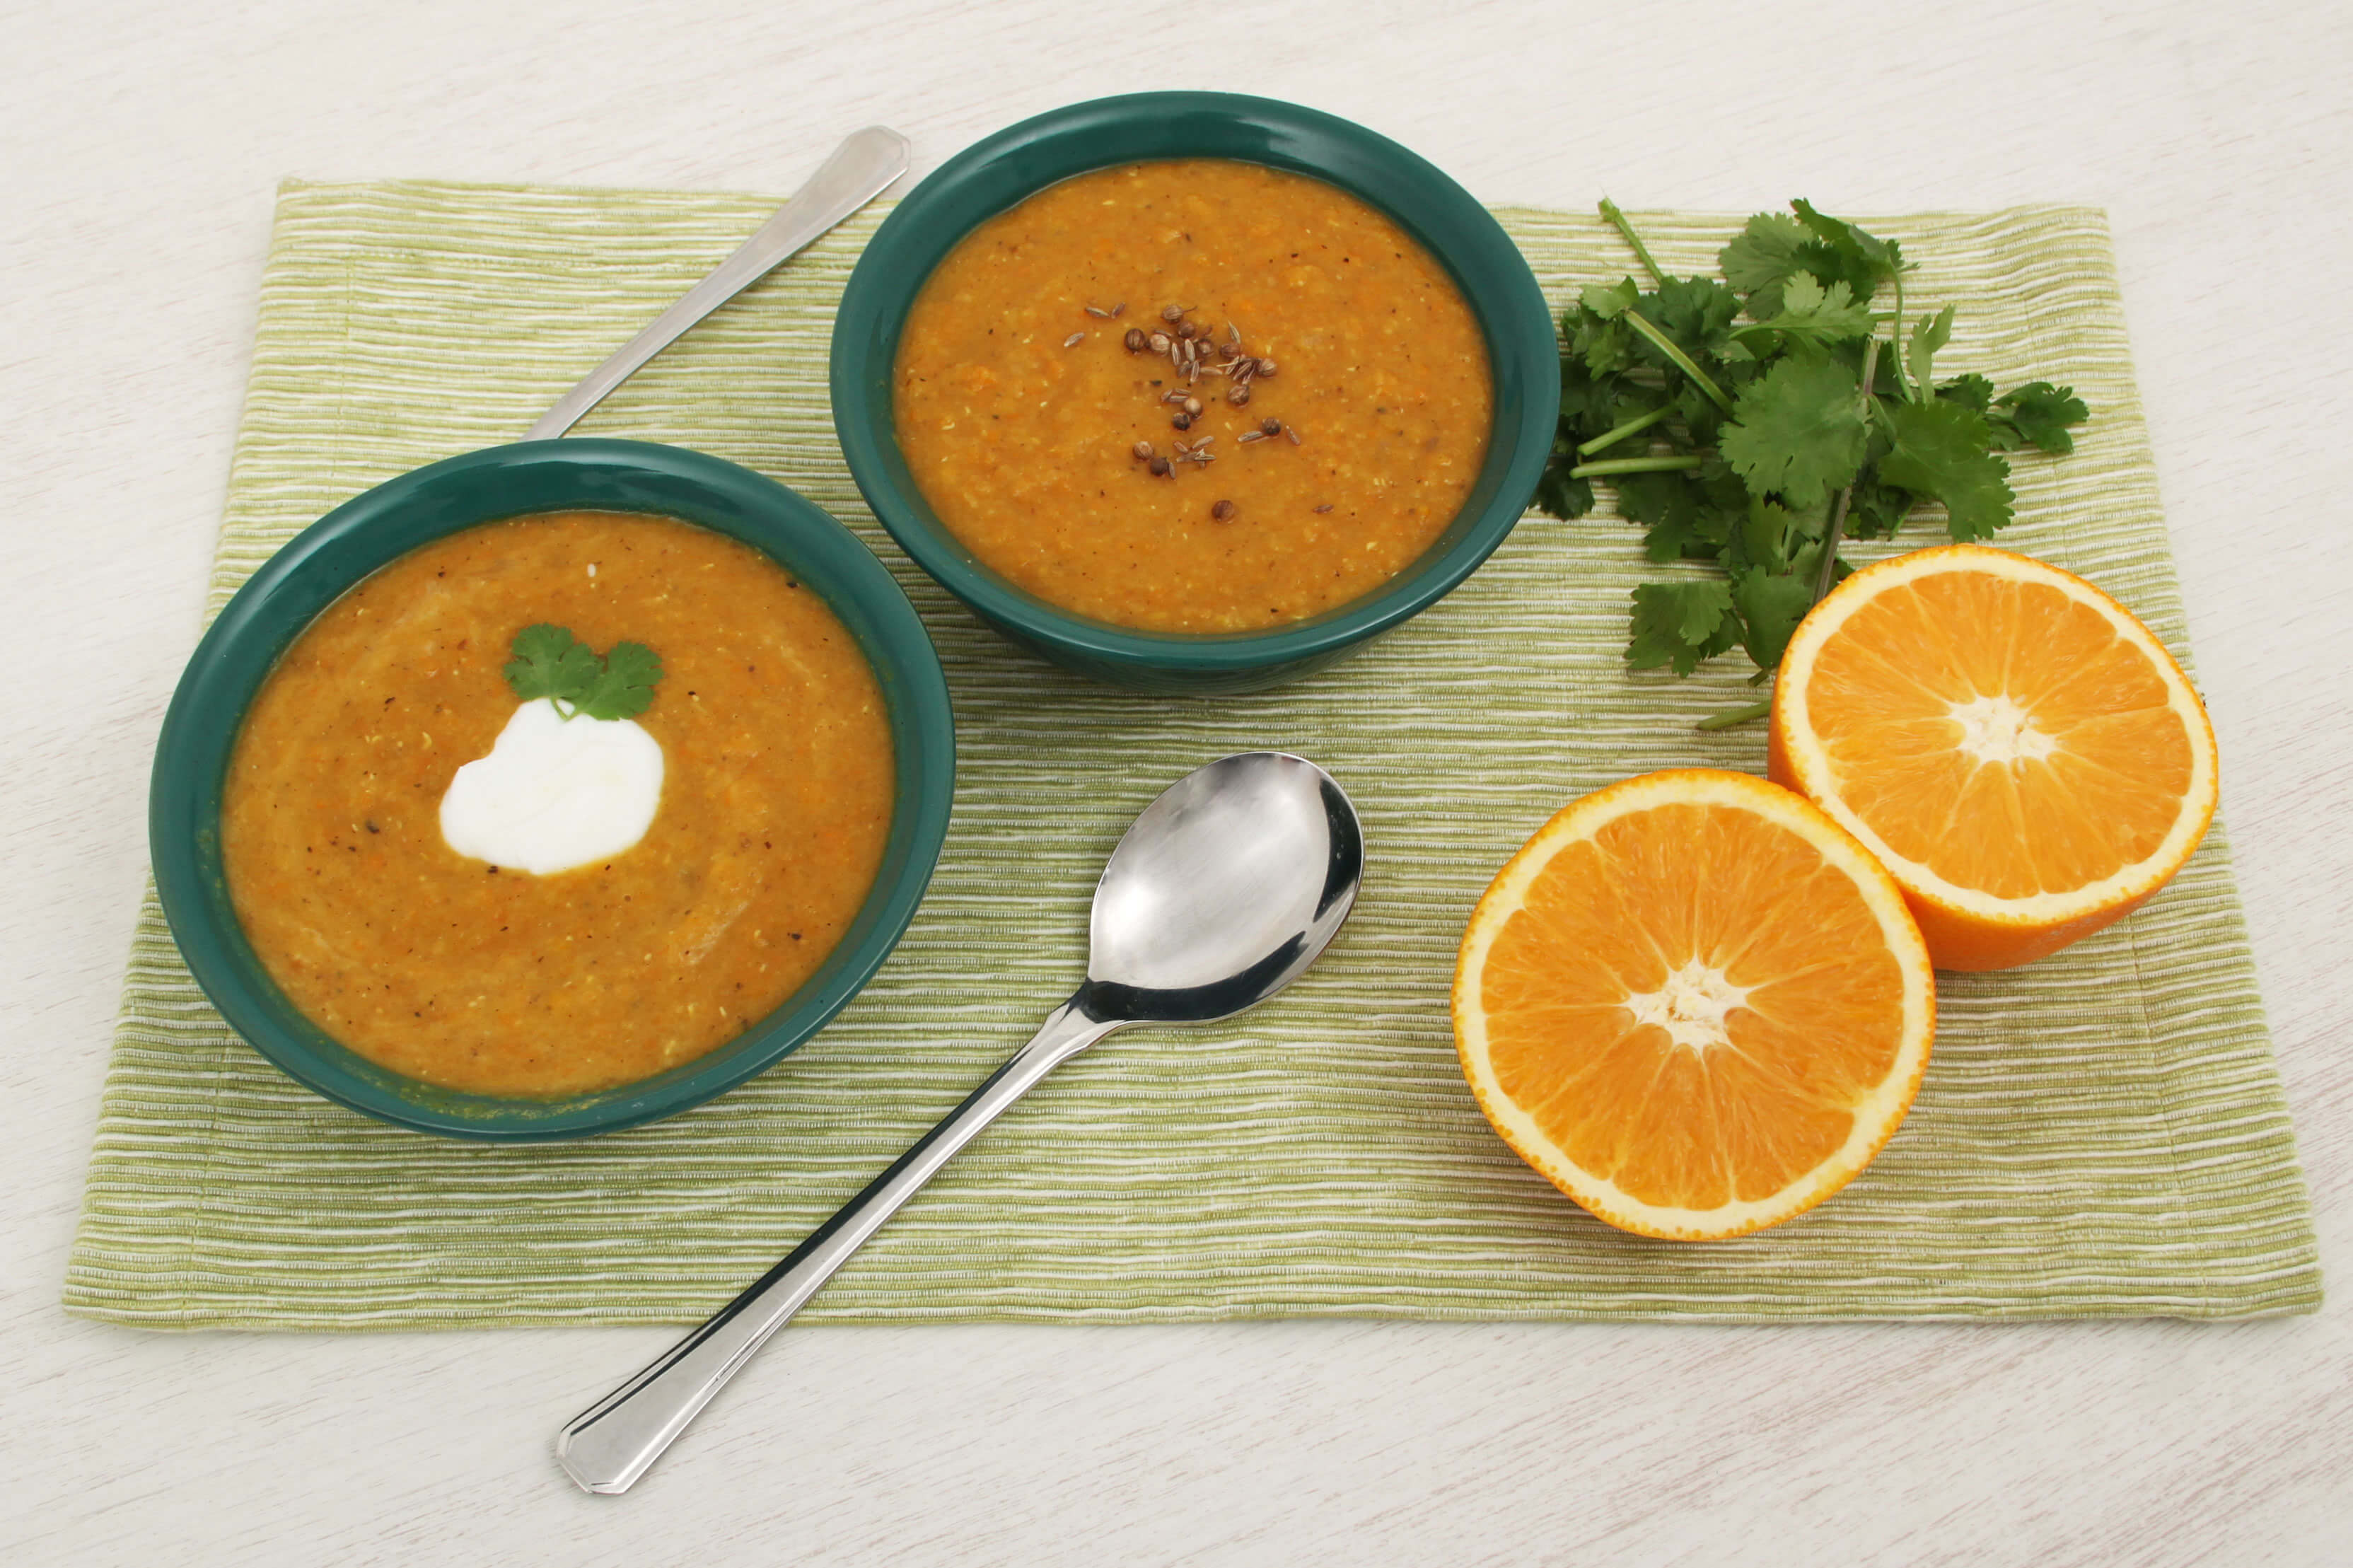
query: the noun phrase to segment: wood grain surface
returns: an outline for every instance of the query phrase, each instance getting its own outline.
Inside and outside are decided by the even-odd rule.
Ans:
[[[809,1329],[786,1334],[628,1499],[577,1495],[548,1458],[553,1428],[668,1342],[664,1331],[379,1336],[150,1336],[67,1319],[57,1306],[143,855],[144,779],[164,704],[194,638],[242,384],[275,180],[402,175],[786,192],[847,129],[879,120],[914,138],[919,173],[998,125],[1073,99],[1153,87],[1219,87],[1293,99],[1358,120],[1416,147],[1486,201],[1754,210],[1803,194],[1829,210],[1968,209],[2050,200],[2108,207],[2202,681],[2222,747],[2224,803],[2331,1283],[2353,1254],[2353,1091],[2348,1077],[2353,693],[2339,652],[2353,619],[2341,321],[2353,288],[2353,19],[2337,7],[1401,5],[689,4],[670,6],[45,4],[0,14],[0,510],[11,551],[0,627],[16,720],[0,760],[7,895],[0,903],[0,1127],[6,1420],[0,1422],[0,1552],[12,1562],[1591,1563],[2331,1563],[2353,1538],[2353,1332],[2346,1308],[2267,1323],[1721,1329],[1314,1322],[1152,1329]]]

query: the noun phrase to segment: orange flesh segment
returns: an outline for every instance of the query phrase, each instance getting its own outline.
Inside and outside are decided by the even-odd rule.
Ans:
[[[1888,1080],[1904,1036],[1905,976],[1878,921],[1852,880],[1798,834],[1751,812],[1724,805],[1674,805],[1625,814],[1554,855],[1497,934],[1480,979],[1490,1058],[1498,1085],[1574,1164],[1651,1206],[1704,1210],[1768,1198],[1836,1154],[1852,1132],[1856,1106]],[[1638,1018],[1627,1002],[1668,987],[1672,974],[1695,962],[1746,995],[1723,1016],[1724,1042],[1697,1048]]]
[[[2097,882],[2154,854],[2177,819],[2194,769],[2190,738],[2160,671],[2100,613],[2050,584],[1978,573],[1946,572],[1888,588],[1857,609],[1820,653],[1807,691],[1807,717],[1831,765],[1841,798],[1895,852],[1954,885],[2009,900],[2069,891]],[[1954,709],[1991,699],[2008,699],[2045,753],[1989,762],[1962,746],[1966,730]],[[1966,638],[1952,628],[1982,628]]]

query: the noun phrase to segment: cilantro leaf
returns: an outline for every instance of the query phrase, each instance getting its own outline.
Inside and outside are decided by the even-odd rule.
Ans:
[[[1933,386],[1931,369],[1934,354],[1948,342],[1954,316],[1954,307],[1948,304],[1936,315],[1923,319],[1915,325],[1905,360],[1914,385],[1925,399]]]
[[[1805,271],[1799,252],[1808,243],[1806,228],[1796,220],[1781,214],[1759,214],[1752,216],[1744,231],[1719,252],[1719,265],[1728,284],[1746,297],[1751,315],[1760,321],[1783,312],[1783,286],[1792,278]]]
[[[1775,573],[1786,568],[1786,555],[1792,540],[1809,536],[1806,525],[1794,512],[1752,496],[1739,535],[1746,559],[1756,567]],[[1819,534],[1820,525],[1817,521],[1812,531]]]
[[[1735,293],[1711,279],[1694,277],[1663,281],[1656,292],[1656,305],[1649,319],[1687,353],[1698,358],[1721,353],[1728,341],[1731,325],[1741,310],[1741,300]],[[1665,360],[1657,362],[1665,369]]]
[[[1877,467],[1882,480],[1937,499],[1949,512],[1948,532],[1956,542],[1988,538],[2010,521],[2014,497],[2007,483],[2008,463],[1989,451],[1987,420],[1956,402],[1932,401],[1895,405],[1885,412],[1894,438],[1893,447]]]
[[[1894,535],[1917,499],[1910,490],[1881,481],[1874,468],[1857,479],[1852,490],[1844,531],[1848,538],[1866,541]]]
[[[1820,213],[1801,197],[1791,204],[1801,223],[1819,241],[1839,278],[1844,278],[1854,288],[1857,297],[1867,300],[1879,283],[1894,279],[1905,268],[1898,242],[1879,239],[1853,225]],[[1810,266],[1819,278],[1822,271]]]
[[[1993,395],[1993,384],[1982,375],[1972,374],[1958,377],[1936,389],[1936,398],[1956,403],[1980,414],[1986,413],[1990,405]]]
[[[2045,380],[2020,386],[1996,399],[1987,416],[1994,445],[2005,450],[2030,444],[2052,456],[2072,452],[2073,442],[2067,426],[2085,421],[2089,411],[2070,387],[2058,387]]]
[[[1604,320],[1612,320],[1637,302],[1641,291],[1634,279],[1629,277],[1615,286],[1606,287],[1599,285],[1587,286],[1579,294],[1580,303],[1585,310]]]
[[[1778,574],[1758,568],[1736,576],[1731,586],[1732,600],[1743,624],[1742,644],[1761,670],[1777,665],[1798,625],[1813,605],[1812,574]]]
[[[1554,517],[1572,521],[1587,515],[1593,508],[1596,500],[1590,479],[1570,477],[1567,465],[1556,463],[1548,465],[1535,489],[1534,500],[1537,509]]]
[[[1672,472],[1627,474],[1618,478],[1619,510],[1627,521],[1645,526],[1644,552],[1651,562],[1662,563],[1681,558],[1715,559],[1725,534],[1721,521],[1713,516],[1704,488],[1687,476]]]
[[[577,710],[594,719],[611,720],[633,717],[646,710],[653,697],[652,688],[663,676],[662,661],[647,645],[625,640],[613,646],[595,682],[577,701]]]
[[[514,694],[523,702],[549,699],[565,720],[585,712],[593,719],[608,720],[630,717],[644,710],[652,700],[652,687],[663,675],[660,658],[642,643],[618,642],[607,656],[600,658],[565,628],[542,623],[518,631],[510,647],[513,657],[502,672]]]
[[[1782,359],[1738,394],[1735,421],[1723,428],[1718,445],[1725,459],[1755,491],[1778,493],[1793,509],[1811,509],[1855,477],[1865,456],[1866,430],[1854,372],[1831,359]]]
[[[543,623],[520,630],[510,646],[513,658],[504,667],[503,675],[520,700],[528,701],[550,697],[564,704],[575,700],[575,694],[595,679],[602,666],[592,650],[576,640],[568,629]]]
[[[1624,658],[1634,669],[1669,665],[1679,675],[1690,675],[1702,660],[1729,649],[1738,638],[1740,626],[1733,613],[1731,587],[1720,579],[1641,584],[1632,591],[1631,638]]]
[[[1843,281],[1831,282],[1827,289],[1810,273],[1801,273],[1788,280],[1783,291],[1780,312],[1735,331],[1732,338],[1746,344],[1753,336],[1767,350],[1779,342],[1802,342],[1818,346],[1868,335],[1877,320],[1866,307],[1854,300],[1851,287]]]

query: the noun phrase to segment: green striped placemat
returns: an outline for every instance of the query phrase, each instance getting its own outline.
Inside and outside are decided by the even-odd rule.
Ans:
[[[962,751],[954,825],[928,900],[877,982],[824,1033],[765,1077],[689,1115],[578,1145],[464,1146],[376,1124],[311,1096],[227,1032],[182,968],[151,895],[142,910],[66,1301],[74,1311],[141,1326],[334,1329],[694,1321],[722,1302],[846,1199],[1021,1041],[1082,973],[1085,906],[1103,858],[1134,813],[1166,782],[1213,754],[1264,745],[1309,754],[1351,788],[1370,835],[1366,893],[1337,947],[1282,1001],[1219,1030],[1127,1032],[1067,1066],[953,1165],[811,1303],[810,1319],[1148,1321],[1317,1314],[1508,1319],[2168,1315],[2229,1317],[2313,1310],[2320,1294],[2314,1236],[2221,832],[2144,911],[2060,956],[2010,975],[1941,975],[1936,1052],[1912,1116],[1874,1166],[1832,1202],[1778,1231],[1698,1247],[1625,1237],[1588,1217],[1512,1156],[1482,1119],[1455,1066],[1447,993],[1459,928],[1494,868],[1560,803],[1630,773],[1704,763],[1762,771],[1762,727],[1702,736],[1692,720],[1750,695],[1736,660],[1688,682],[1622,668],[1628,590],[1642,577],[1635,530],[1604,514],[1573,524],[1533,517],[1450,599],[1337,669],[1282,692],[1205,702],[1148,699],[1091,686],[1013,652],[922,577],[871,523],[839,458],[823,372],[834,302],[881,211],[870,210],[687,337],[588,417],[584,431],[690,445],[776,476],[852,524],[899,574],[936,638],[955,691]],[[406,184],[287,187],[277,219],[211,605],[294,531],[364,487],[430,460],[515,437],[570,384],[714,264],[771,209],[765,197]],[[1909,297],[1959,307],[1943,369],[2073,383],[2094,412],[2072,458],[2016,463],[2021,521],[2004,539],[2108,587],[2181,651],[2183,624],[2103,217],[2091,210],[2032,209],[1873,221],[1920,263]],[[1591,216],[1503,213],[1554,299],[1630,269],[1620,243]],[[1641,215],[1665,265],[1705,270],[1736,218]]]

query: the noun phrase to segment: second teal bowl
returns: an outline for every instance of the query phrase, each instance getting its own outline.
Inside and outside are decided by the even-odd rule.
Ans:
[[[852,476],[885,529],[925,571],[1009,639],[1092,678],[1140,689],[1195,695],[1279,686],[1323,667],[1433,604],[1473,572],[1510,533],[1532,495],[1555,437],[1559,398],[1558,347],[1548,307],[1523,256],[1489,213],[1444,174],[1412,152],[1356,124],[1279,100],[1212,93],[1167,91],[1101,100],[1060,109],[1008,128],[951,158],[903,199],[868,245],[846,289],[832,339],[831,395],[837,426]],[[892,377],[900,334],[915,297],[937,264],[975,226],[1050,184],[1092,170],[1133,163],[1197,157],[1237,159],[1297,173],[1334,184],[1384,212],[1413,236],[1446,268],[1481,323],[1493,379],[1494,422],[1485,462],[1464,507],[1430,552],[1376,594],[1277,631],[1208,636],[1158,634],[1121,627],[1059,609],[991,572],[946,530],[920,492],[896,444]]]
[[[696,1106],[771,1066],[823,1026],[863,986],[900,939],[927,887],[946,831],[953,792],[955,745],[947,689],[930,639],[893,578],[860,540],[818,507],[761,474],[692,450],[630,441],[578,438],[515,444],[466,454],[405,474],[345,502],[280,550],[232,598],[201,640],[165,713],[150,793],[150,840],[159,898],[174,936],[195,979],[231,1027],[287,1074],[329,1099],[395,1124],[454,1137],[511,1142],[575,1138],[642,1123]],[[648,512],[683,520],[754,545],[813,586],[859,642],[883,691],[895,752],[894,813],[877,880],[839,946],[802,988],[744,1034],[703,1057],[655,1077],[604,1091],[548,1100],[501,1098],[440,1089],[386,1070],[330,1038],[278,989],[247,940],[226,886],[218,821],[228,762],[245,711],[281,653],[318,614],[366,575],[420,545],[467,527],[530,513],[573,509]]]

